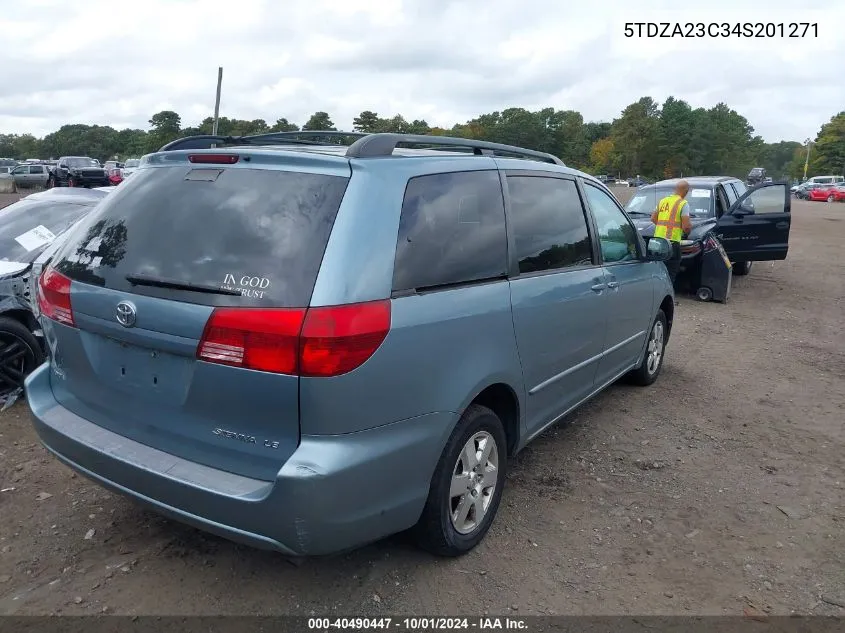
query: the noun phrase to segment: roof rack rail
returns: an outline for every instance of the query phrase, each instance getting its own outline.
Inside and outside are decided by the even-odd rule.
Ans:
[[[306,144],[317,145],[321,144],[336,145],[336,143],[327,143],[316,140],[306,140],[306,138],[316,139],[325,138],[341,138],[346,137],[359,139],[368,135],[364,133],[327,130],[302,130],[301,131],[275,132],[243,136],[199,135],[180,138],[164,145],[157,151],[162,152],[180,149],[209,149],[215,146],[223,145],[252,144],[267,144],[275,142],[282,144]]]
[[[504,144],[454,137],[437,136],[391,133],[376,133],[365,135],[354,142],[347,150],[346,156],[352,158],[379,157],[390,156],[398,145],[403,144],[460,147],[471,149],[475,155],[486,155],[491,156],[497,153],[535,159],[563,166],[566,166],[559,158],[551,154]]]

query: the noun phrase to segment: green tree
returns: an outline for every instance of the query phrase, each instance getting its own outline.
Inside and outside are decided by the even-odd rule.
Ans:
[[[753,129],[746,119],[723,103],[719,103],[708,111],[711,124],[710,134],[712,142],[711,173],[722,175],[729,175],[744,178],[753,165],[754,161],[749,151]]]
[[[792,158],[788,165],[786,174],[793,179],[803,179],[807,148],[804,146],[799,146],[794,150]]]
[[[660,115],[659,138],[658,136],[660,162],[659,167],[661,176],[668,178],[689,174],[692,166],[692,159],[690,155],[693,133],[693,110],[686,102],[670,96],[665,101],[661,109]]]
[[[658,153],[660,122],[659,105],[650,97],[643,97],[623,110],[621,117],[613,122],[611,135],[618,152],[622,169],[632,176],[636,174],[653,175],[660,172]]]
[[[180,137],[181,129],[181,118],[179,114],[173,111],[165,110],[152,115],[149,121],[151,128],[147,138],[147,146],[146,148],[148,152],[156,151],[162,146]]]
[[[280,132],[299,131],[299,126],[295,124],[291,123],[285,118],[279,118],[275,123],[270,129],[271,132]]]
[[[138,158],[144,154],[147,144],[147,134],[144,130],[136,129],[125,129],[117,132],[117,152],[121,159],[132,158]]]
[[[162,111],[155,114],[150,118],[149,123],[153,132],[158,133],[174,135],[179,134],[181,127],[181,118],[179,114],[173,111]]]
[[[360,113],[353,121],[353,131],[368,133],[372,133],[380,131],[381,120],[379,118],[376,112],[365,110]]]
[[[314,113],[302,127],[303,130],[336,130],[329,114],[323,111],[319,111]]]
[[[47,157],[58,158],[62,156],[87,156],[104,161],[121,152],[122,148],[118,132],[109,126],[91,126],[82,124],[64,125],[56,131],[44,137],[41,143],[40,153]]]
[[[773,178],[779,179],[785,177],[791,178],[795,177],[790,172],[791,165],[797,151],[803,158],[804,152],[800,143],[792,141],[783,141],[771,144],[763,143],[759,137],[755,137],[755,146],[759,148],[756,154],[757,160],[760,166],[764,167]]]
[[[249,120],[231,119],[225,117],[220,117],[218,120],[218,134],[222,136],[245,136],[265,133],[271,131],[268,125],[264,119]],[[196,129],[195,133],[202,134],[211,134],[213,130],[213,117],[206,117]],[[182,130],[181,134],[187,136],[188,129]],[[189,131],[193,132],[193,128]]]
[[[845,171],[845,111],[842,111],[822,126],[811,151],[815,149],[815,157],[811,159],[814,175],[824,174],[842,175]]]
[[[611,132],[611,123],[605,122],[589,122],[584,124],[584,135],[590,146],[598,140],[604,138],[609,137]]]
[[[581,113],[549,107],[534,111],[516,107],[482,114],[450,128],[432,127],[424,120],[407,120],[401,113],[382,119],[376,112],[365,110],[355,119],[354,128],[364,132],[397,132],[456,136],[510,144],[552,153],[572,166],[587,170],[653,177],[688,175],[723,174],[744,177],[752,166],[762,166],[774,177],[802,175],[806,148],[793,140],[766,144],[745,118],[722,102],[709,109],[693,109],[685,102],[670,96],[661,106],[645,96],[624,109],[614,123],[585,121]],[[0,134],[0,156],[18,158],[56,158],[63,155],[87,155],[100,159],[137,157],[181,136],[210,133],[214,124],[210,116],[192,126],[183,128],[180,116],[174,111],[160,111],[150,118],[150,131],[136,129],[116,130],[108,126],[64,125],[39,140],[30,134]],[[811,173],[845,172],[845,112],[840,113],[823,126],[811,150]],[[262,119],[219,118],[218,133],[225,135],[243,135],[300,130],[298,126],[281,117],[272,126]],[[336,129],[327,112],[315,112],[302,129]],[[328,140],[347,143],[350,139],[340,136]]]
[[[613,140],[609,138],[601,138],[594,142],[591,147],[590,154],[590,159],[594,173],[605,173],[609,171],[613,164],[615,151]]]
[[[37,157],[41,151],[41,141],[31,134],[0,134],[0,157],[7,158],[14,158],[20,160]]]

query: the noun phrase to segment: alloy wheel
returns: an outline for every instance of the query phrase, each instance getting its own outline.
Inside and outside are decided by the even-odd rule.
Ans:
[[[449,511],[453,527],[459,534],[470,534],[480,526],[490,507],[498,481],[499,465],[498,447],[493,436],[486,431],[479,431],[469,438],[462,450],[454,468],[449,494]]]
[[[34,367],[34,355],[28,344],[14,334],[3,331],[0,335],[0,396],[5,396],[24,387],[25,378]]]
[[[664,327],[662,322],[658,320],[654,324],[649,339],[647,349],[647,369],[650,375],[654,374],[660,366],[663,353],[664,343]]]

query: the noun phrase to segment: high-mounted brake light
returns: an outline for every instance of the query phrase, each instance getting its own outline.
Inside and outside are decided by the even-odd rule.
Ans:
[[[188,156],[188,162],[200,164],[236,164],[239,160],[239,155],[235,154],[192,154]]]
[[[381,345],[390,329],[391,317],[390,300],[385,300],[351,305],[298,309],[217,308],[212,313],[197,349],[197,358],[202,361],[276,373],[316,377],[336,376],[352,371],[368,360]]]
[[[42,273],[39,279],[37,298],[39,309],[42,315],[55,321],[71,326],[75,326],[70,294],[71,280],[48,266]]]

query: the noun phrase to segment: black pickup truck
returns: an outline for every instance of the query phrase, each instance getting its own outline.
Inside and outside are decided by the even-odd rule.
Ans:
[[[83,187],[89,188],[109,185],[108,173],[97,160],[88,157],[66,156],[59,159],[57,165],[51,174],[52,186]]]

